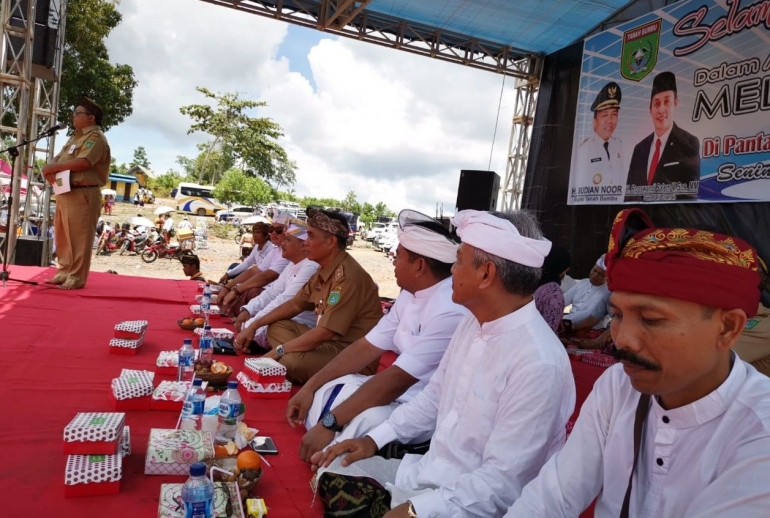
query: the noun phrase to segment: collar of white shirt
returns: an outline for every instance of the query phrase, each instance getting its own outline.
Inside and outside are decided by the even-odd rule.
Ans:
[[[437,292],[441,289],[441,287],[447,283],[452,283],[451,275],[450,277],[439,282],[425,289],[418,291],[413,294],[416,299],[429,299]]]
[[[746,366],[742,361],[733,356],[733,365],[727,379],[715,390],[702,398],[685,406],[670,410],[663,409],[657,401],[657,398],[653,398],[652,413],[658,420],[665,415],[669,420],[669,427],[683,429],[701,425],[724,414],[739,393],[747,375]]]
[[[508,332],[526,324],[534,318],[539,315],[534,300],[515,311],[493,321],[482,324],[480,332],[484,335],[491,336],[502,334]]]

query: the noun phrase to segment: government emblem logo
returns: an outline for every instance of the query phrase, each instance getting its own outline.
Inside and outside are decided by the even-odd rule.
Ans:
[[[623,33],[623,42],[621,54],[620,75],[626,79],[639,82],[652,72],[658,60],[660,37],[662,23],[661,18],[637,27]]]

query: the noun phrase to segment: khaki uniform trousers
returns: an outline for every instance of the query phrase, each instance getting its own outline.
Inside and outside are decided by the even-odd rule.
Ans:
[[[350,344],[333,341],[320,343],[314,350],[296,353],[287,353],[278,361],[287,368],[287,379],[293,384],[303,384],[325,366]],[[282,320],[268,326],[267,337],[269,345],[273,349],[279,345],[284,344],[298,337],[312,329],[308,326],[289,320]],[[376,373],[379,363],[379,358],[360,372],[365,375],[372,375]]]
[[[59,268],[54,279],[79,287],[85,285],[89,273],[97,222],[101,209],[101,199],[100,186],[86,188],[74,189],[67,193],[56,196],[55,230],[56,251]]]

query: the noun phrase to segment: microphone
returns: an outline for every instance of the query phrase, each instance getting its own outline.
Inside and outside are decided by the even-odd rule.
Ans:
[[[60,130],[65,129],[67,128],[68,124],[65,122],[61,122],[55,126],[52,127],[40,135],[42,137],[49,137],[53,135]]]

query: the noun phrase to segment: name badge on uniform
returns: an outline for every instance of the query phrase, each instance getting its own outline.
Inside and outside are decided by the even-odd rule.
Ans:
[[[75,151],[77,147],[77,145],[76,144],[72,144],[69,149],[68,154],[73,154]]]
[[[591,163],[599,162],[603,160],[602,159],[601,157],[596,157],[598,158],[593,158],[591,159]]]

